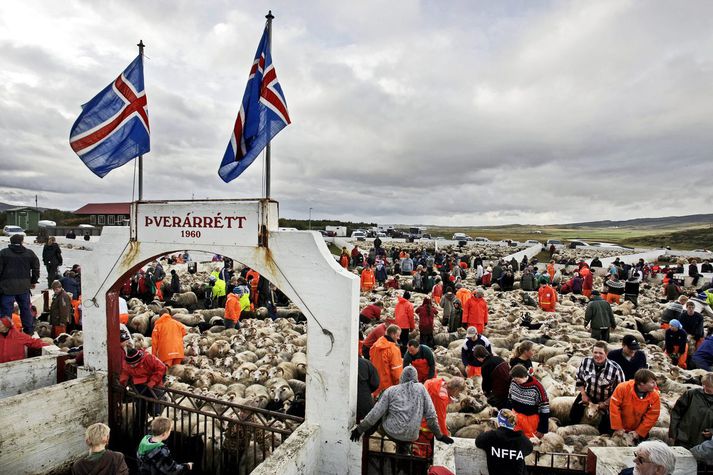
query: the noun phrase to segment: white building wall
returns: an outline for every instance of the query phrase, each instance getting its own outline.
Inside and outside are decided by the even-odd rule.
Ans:
[[[95,257],[83,270],[85,307],[84,312],[85,329],[84,333],[85,369],[90,370],[108,370],[106,314],[106,294],[109,288],[136,265],[156,256],[183,250],[212,252],[227,256],[256,270],[283,291],[300,309],[308,320],[308,358],[306,420],[308,424],[319,426],[319,453],[311,454],[319,463],[315,473],[361,473],[360,445],[349,441],[349,432],[354,423],[356,408],[357,351],[359,282],[357,277],[341,268],[329,252],[320,234],[313,232],[288,232],[270,231],[269,248],[214,245],[183,244],[174,246],[159,243],[129,242],[129,229],[124,227],[108,227],[103,230],[101,241],[95,248]]]

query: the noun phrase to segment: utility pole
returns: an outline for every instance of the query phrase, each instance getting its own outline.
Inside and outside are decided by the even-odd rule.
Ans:
[[[310,207],[309,210],[309,216],[308,225],[308,229],[311,230],[311,225],[312,209],[314,208]]]
[[[270,199],[271,191],[271,146],[268,140],[265,150],[265,197],[268,201]],[[268,40],[268,50],[271,54],[272,37],[272,33],[271,26],[274,17],[269,9],[269,13],[265,16],[267,20]]]

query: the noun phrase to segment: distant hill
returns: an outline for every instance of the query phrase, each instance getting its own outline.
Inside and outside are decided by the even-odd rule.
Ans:
[[[713,214],[694,214],[696,215],[677,216],[673,216],[657,218],[639,218],[627,220],[617,221],[606,220],[602,221],[582,222],[555,226],[580,227],[592,228],[603,227],[626,227],[630,228],[663,227],[669,227],[676,228],[705,225],[706,224],[713,224]]]
[[[34,207],[32,206],[14,204],[2,203],[0,201],[0,212],[4,212],[9,209],[21,207]],[[40,207],[37,209],[41,212],[45,211],[46,210],[50,208],[44,208]]]
[[[713,249],[713,229],[709,228],[699,228],[675,232],[629,238],[622,241],[623,244],[628,245],[660,248],[668,246],[674,249],[693,249],[698,248]]]

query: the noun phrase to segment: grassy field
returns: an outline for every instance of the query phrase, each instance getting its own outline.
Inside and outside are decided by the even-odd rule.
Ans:
[[[577,239],[595,242],[599,241],[632,246],[642,246],[649,247],[668,246],[679,249],[713,248],[713,225],[697,226],[682,230],[674,231],[664,228],[633,228],[613,227],[609,228],[599,227],[590,228],[584,227],[549,226],[517,226],[481,227],[433,227],[428,230],[433,236],[442,236],[448,239],[456,232],[461,232],[474,237],[482,236],[492,240],[511,239],[519,241],[533,239],[544,242],[549,239],[558,239],[562,240]]]

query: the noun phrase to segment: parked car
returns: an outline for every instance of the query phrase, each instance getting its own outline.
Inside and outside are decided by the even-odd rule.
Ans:
[[[80,228],[82,228],[91,229],[96,227],[90,224],[79,224],[78,227]]]
[[[454,233],[451,240],[458,241],[473,239],[463,233]]]
[[[488,238],[484,237],[476,237],[474,240],[474,242],[486,243],[491,241]]]
[[[366,232],[358,230],[357,231],[353,231],[351,235],[351,238],[355,239],[358,241],[365,241],[367,236]]]
[[[561,240],[553,239],[551,239],[546,241],[545,247],[549,250],[550,246],[554,245],[555,249],[560,249],[564,248],[564,245]]]
[[[523,244],[529,245],[533,245],[542,244],[537,240],[530,239],[530,240],[525,241],[525,243]]]
[[[3,234],[6,236],[20,235],[24,236],[26,235],[24,231],[21,227],[12,225],[6,225],[3,229]]]
[[[568,246],[569,249],[575,249],[578,247],[591,247],[591,245],[590,244],[583,241],[577,240],[570,240]]]

